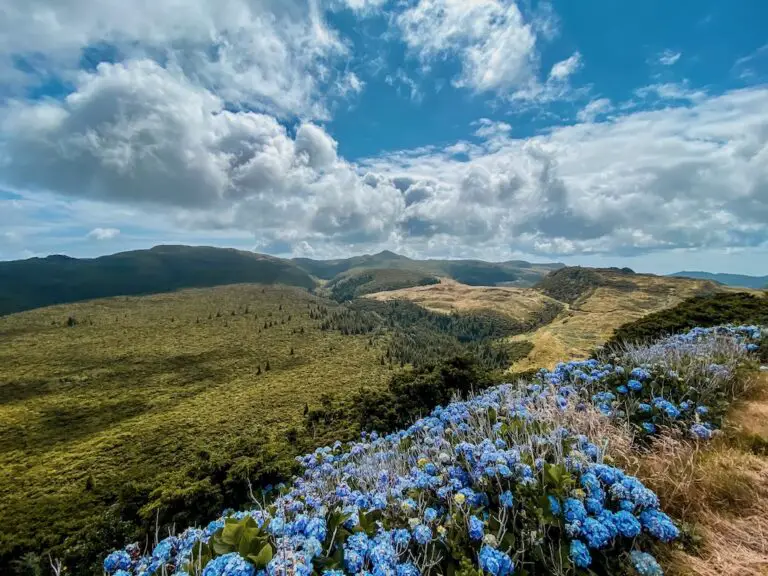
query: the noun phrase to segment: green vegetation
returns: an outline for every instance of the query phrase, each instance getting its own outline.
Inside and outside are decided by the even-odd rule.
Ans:
[[[345,302],[368,294],[418,286],[430,285],[439,283],[439,279],[433,276],[416,271],[384,268],[385,269],[368,269],[342,273],[324,286],[324,292],[329,294],[330,298],[339,302]]]
[[[650,341],[668,335],[685,331],[697,326],[708,327],[731,323],[764,325],[768,324],[768,297],[761,297],[746,293],[720,293],[713,295],[707,295],[690,298],[670,309],[654,313],[616,329],[612,337],[605,345],[609,348],[619,345],[623,342],[633,343]]]
[[[355,257],[347,259],[322,261],[300,258],[292,260],[300,267],[317,278],[330,280],[341,274],[353,271],[359,272],[382,268],[413,271],[425,275],[449,277],[464,284],[473,285],[515,284],[521,286],[532,286],[552,270],[562,267],[562,264],[533,264],[524,261],[490,262],[475,260],[414,260],[387,251],[378,254]]]
[[[124,297],[53,307],[0,318],[0,493],[0,512],[5,528],[0,535],[0,573],[8,573],[9,561],[28,551],[51,550],[85,574],[93,574],[87,567],[106,549],[154,528],[154,523],[187,522],[217,514],[225,504],[245,501],[247,474],[255,483],[290,469],[295,451],[307,448],[296,443],[295,427],[302,427],[304,406],[318,404],[321,395],[384,387],[392,372],[379,362],[384,350],[365,337],[320,330],[313,317],[320,306],[332,311],[336,304],[295,288],[240,285],[143,297]]]
[[[230,249],[181,246],[159,246],[151,249],[120,253],[93,259],[77,259],[64,256],[53,256],[0,263],[0,315],[51,305],[119,295],[133,295],[166,292],[193,287],[206,287],[240,283],[282,284],[312,289],[316,282],[304,271],[289,261],[258,254]]]
[[[531,350],[528,342],[500,346],[497,339],[524,329],[523,325],[494,312],[457,315],[437,315],[409,302],[352,301],[342,306],[298,288],[280,286],[236,285],[137,297],[121,297],[49,307],[0,318],[0,460],[0,513],[8,529],[0,533],[0,573],[10,573],[12,562],[26,555],[26,565],[48,551],[63,559],[73,575],[95,573],[95,564],[106,550],[132,540],[144,541],[158,529],[206,522],[227,507],[243,506],[252,489],[289,477],[295,470],[294,457],[330,440],[351,438],[364,428],[391,429],[468,389],[482,387],[502,377],[499,370]]]
[[[499,343],[500,339],[527,331],[539,323],[546,323],[558,314],[559,307],[554,306],[545,308],[540,317],[525,323],[517,321],[505,315],[488,310],[462,314],[454,313],[447,315],[429,311],[414,303],[402,300],[380,301],[362,299],[338,308],[322,321],[321,328],[338,330],[345,334],[378,334],[385,328],[389,333],[386,355],[381,362],[407,364],[419,367],[429,367],[443,359],[456,356],[469,355],[477,359],[486,370],[503,369],[530,352],[530,343],[521,347]]]
[[[635,273],[629,268],[594,269],[578,267],[561,268],[552,272],[538,283],[536,287],[547,295],[560,301],[572,304],[577,300],[592,290],[601,286],[606,286],[625,291],[633,291],[636,287],[630,277]]]

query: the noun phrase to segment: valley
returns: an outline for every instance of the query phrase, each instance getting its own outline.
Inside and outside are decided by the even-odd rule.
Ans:
[[[194,524],[248,498],[249,489],[288,477],[294,470],[293,458],[332,438],[351,438],[364,426],[405,422],[454,392],[439,382],[455,372],[466,382],[496,382],[534,368],[550,367],[565,358],[585,358],[624,324],[672,307],[695,296],[737,292],[711,281],[635,274],[630,271],[557,267],[534,286],[466,285],[436,269],[426,272],[385,254],[392,267],[371,261],[321,264],[268,262],[267,284],[247,283],[97,299],[38,308],[0,318],[0,514],[14,530],[0,534],[0,561],[4,565],[25,552],[52,550],[85,573],[106,547],[151,534],[155,524]],[[410,389],[415,395],[401,407],[397,395]]]

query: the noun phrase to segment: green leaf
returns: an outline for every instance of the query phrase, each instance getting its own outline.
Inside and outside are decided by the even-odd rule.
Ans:
[[[221,534],[221,539],[223,542],[232,546],[237,546],[243,531],[245,527],[244,523],[237,522],[235,523],[226,523]]]
[[[273,552],[272,548],[270,544],[265,544],[262,548],[258,554],[256,564],[255,562],[257,568],[265,568],[273,558]]]

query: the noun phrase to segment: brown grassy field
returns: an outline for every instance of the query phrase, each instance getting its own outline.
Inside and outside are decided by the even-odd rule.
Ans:
[[[397,299],[406,299],[433,311],[443,313],[485,310],[493,310],[507,315],[516,320],[526,321],[542,311],[547,302],[553,302],[553,299],[535,290],[528,288],[469,286],[443,277],[439,284],[415,287],[371,294],[366,297],[382,301]]]
[[[589,291],[572,304],[562,303],[564,310],[556,319],[532,332],[512,337],[513,341],[529,340],[535,346],[528,357],[512,366],[515,371],[541,367],[550,367],[563,359],[583,357],[596,346],[606,341],[615,328],[651,313],[671,307],[692,296],[712,290],[734,290],[703,280],[645,275],[632,275],[616,274],[609,271],[599,271],[609,284]],[[517,320],[528,320],[541,311],[546,303],[555,301],[535,288],[489,287],[468,286],[449,279],[442,279],[440,284],[377,293],[366,296],[378,300],[406,299],[438,312],[444,312],[488,309],[504,313]],[[619,286],[609,285],[614,279]]]
[[[724,289],[709,281],[637,274],[632,276],[621,276],[621,280],[632,284],[633,288],[625,287],[600,286],[588,292],[569,306],[552,322],[531,333],[514,338],[530,340],[535,345],[528,357],[514,365],[515,371],[541,367],[550,367],[565,358],[583,358],[596,346],[606,341],[617,327],[651,313],[669,308],[692,296],[709,291]],[[604,275],[610,277],[610,272],[600,271]]]

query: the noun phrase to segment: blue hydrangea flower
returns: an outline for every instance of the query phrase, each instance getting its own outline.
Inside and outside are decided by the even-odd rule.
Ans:
[[[562,512],[559,500],[555,497],[549,494],[548,499],[549,503],[550,511],[554,516],[559,516]]]
[[[633,538],[640,534],[641,530],[641,526],[640,523],[634,515],[628,511],[622,510],[613,514],[613,522],[617,529],[619,534],[624,537]]]
[[[588,545],[590,548],[599,549],[605,547],[611,540],[611,533],[605,525],[596,519],[592,518],[587,518],[583,523],[582,534],[586,540]]]
[[[709,413],[709,409],[707,406],[701,405],[696,407],[695,411],[697,415],[703,416]]]
[[[643,386],[642,382],[638,380],[634,379],[630,379],[627,384],[627,386],[631,391],[636,392],[642,390]]]
[[[592,559],[589,550],[585,544],[579,540],[572,540],[570,544],[570,549],[569,556],[574,565],[579,568],[587,568],[591,563]]]
[[[127,552],[123,550],[119,550],[111,553],[105,559],[103,565],[105,571],[110,574],[118,570],[128,570],[131,566],[131,558]]]
[[[664,513],[654,509],[643,511],[640,515],[640,521],[643,527],[653,536],[666,543],[676,539],[679,535],[679,531],[670,518]]]
[[[624,395],[628,394],[629,390],[627,386],[625,385],[621,385],[616,388],[616,389],[618,393]]]
[[[653,423],[647,422],[642,422],[642,427],[646,433],[650,434],[654,434],[656,431],[656,427]]]
[[[469,528],[468,532],[471,539],[474,540],[482,540],[484,533],[484,526],[483,522],[474,515],[469,517]]]
[[[697,438],[703,440],[709,440],[712,436],[712,431],[704,425],[699,423],[694,423],[690,428],[690,433],[692,437]]]
[[[202,576],[253,576],[255,570],[253,565],[248,562],[237,553],[233,552],[218,557],[210,561],[203,570]]]
[[[663,576],[663,572],[661,568],[654,557],[648,553],[636,551],[632,551],[630,554],[631,561],[634,567],[640,576]]]
[[[514,571],[514,565],[512,559],[506,554],[485,544],[481,549],[479,555],[480,566],[483,571],[494,576],[509,576]]]
[[[564,514],[565,520],[570,523],[579,522],[583,522],[586,518],[587,514],[583,504],[581,501],[573,498],[569,498],[565,501]]]
[[[393,538],[395,545],[403,547],[407,546],[410,542],[411,536],[410,532],[406,529],[398,529],[394,531]]]
[[[512,508],[514,504],[514,498],[512,492],[509,490],[507,490],[500,495],[500,502],[504,507],[508,508]]]
[[[427,523],[431,523],[435,521],[437,519],[438,515],[437,511],[433,508],[429,507],[425,509],[424,514],[424,519]]]
[[[423,524],[419,524],[414,528],[413,533],[413,537],[419,544],[424,545],[428,544],[432,539],[432,533],[431,529],[427,526]]]

